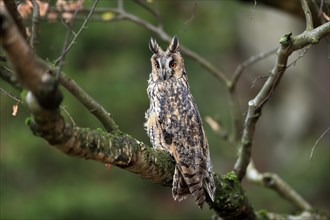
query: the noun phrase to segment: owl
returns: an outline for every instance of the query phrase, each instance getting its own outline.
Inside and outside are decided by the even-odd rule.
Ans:
[[[184,61],[180,53],[179,46],[179,42],[177,37],[173,37],[166,51],[162,50],[154,39],[150,38],[149,48],[153,54],[151,58],[152,71],[149,76],[147,92],[150,102],[150,106],[145,115],[146,119],[145,127],[153,147],[168,151],[174,157],[176,164],[173,178],[172,193],[174,200],[180,201],[186,198],[188,194],[192,195],[197,205],[202,208],[207,195],[213,202],[216,187],[214,181],[212,173],[212,168],[210,159],[208,142],[204,131],[201,117],[198,108],[190,91],[187,75],[184,65]]]

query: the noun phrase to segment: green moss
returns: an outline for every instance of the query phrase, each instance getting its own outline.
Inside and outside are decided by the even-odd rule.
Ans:
[[[224,176],[225,181],[226,180],[237,181],[237,177],[235,173],[232,171],[228,173]]]
[[[32,117],[27,117],[24,122],[26,124],[24,125],[29,125],[32,121],[33,120]]]
[[[311,42],[313,44],[317,44],[319,41],[319,39],[314,37],[310,38],[312,39]]]
[[[25,105],[26,102],[27,90],[23,89],[20,94],[20,98]]]
[[[291,44],[291,39],[292,33],[290,32],[291,33],[287,34],[280,38],[279,43],[285,46],[287,46]]]
[[[118,129],[116,129],[112,131],[111,134],[113,134],[115,136],[121,136],[125,134],[126,133],[124,133],[120,130]]]

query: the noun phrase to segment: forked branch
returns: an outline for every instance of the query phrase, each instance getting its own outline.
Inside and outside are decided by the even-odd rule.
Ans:
[[[166,152],[149,147],[117,129],[109,133],[104,132],[98,129],[94,130],[83,128],[75,127],[65,121],[60,112],[59,106],[62,97],[50,68],[36,56],[21,35],[6,11],[0,10],[0,44],[5,50],[8,58],[14,69],[16,77],[23,87],[28,90],[26,102],[32,116],[28,123],[34,134],[43,138],[51,145],[70,156],[80,157],[114,165],[127,170],[151,181],[157,183],[167,186],[171,186],[175,163],[172,157]],[[214,202],[208,201],[209,206],[215,210],[217,214],[225,219],[232,219],[236,218],[247,219],[254,219],[255,215],[239,182],[233,173],[229,173],[227,176],[223,177],[214,174],[217,186],[216,198]],[[17,49],[24,49],[25,53],[17,53]]]

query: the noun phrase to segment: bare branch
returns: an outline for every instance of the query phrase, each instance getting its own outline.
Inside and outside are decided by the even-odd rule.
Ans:
[[[113,119],[111,114],[105,110],[102,106],[87,93],[72,79],[62,72],[61,71],[60,78],[60,83],[85,106],[88,110],[90,112],[100,121],[107,132],[111,132],[117,130],[118,126]]]
[[[307,0],[300,0],[302,7],[303,10],[305,15],[306,23],[306,31],[309,31],[313,29],[313,20],[311,12],[309,8],[309,6],[307,2]]]
[[[316,211],[310,210],[308,211],[304,211],[296,215],[279,214],[275,213],[261,211],[256,214],[257,218],[258,219],[277,220],[328,220],[328,218],[325,214],[319,213]]]
[[[311,160],[314,152],[315,147],[316,147],[319,142],[325,135],[330,129],[330,127],[328,127],[320,136],[315,142],[312,148],[310,155],[309,160]]]
[[[289,64],[288,63],[287,69],[292,66],[296,64],[298,60],[302,58],[307,52],[311,46],[312,45],[307,45],[304,49],[302,53],[300,53],[298,57],[293,61]]]
[[[18,37],[8,45],[8,39],[12,40],[12,36],[20,35],[16,27],[12,22],[7,13],[0,10],[0,33],[1,44],[8,54],[9,60],[14,68],[17,78],[28,91],[26,99],[27,106],[31,113],[32,117],[28,122],[28,124],[35,135],[43,138],[51,145],[70,156],[96,160],[102,163],[111,164],[127,170],[151,181],[167,186],[171,186],[174,172],[175,163],[170,154],[166,151],[151,148],[117,129],[110,133],[106,133],[99,129],[93,130],[84,128],[74,127],[70,124],[66,122],[60,113],[59,108],[61,94],[52,74],[47,65],[39,59],[33,54],[31,48],[29,53],[17,53],[15,48],[30,48],[22,38]],[[224,219],[233,219],[237,218],[250,220],[255,219],[255,215],[235,174],[232,172],[223,177],[213,174],[217,185],[216,197],[214,203],[208,198],[208,204]],[[30,65],[27,69],[25,65],[28,60]]]
[[[268,57],[274,54],[275,54],[278,49],[278,47],[277,47],[270,50],[256,55],[251,57],[243,62],[244,63],[239,64],[235,70],[231,80],[231,83],[230,90],[235,90],[237,82],[239,79],[244,70],[251,65]]]
[[[247,167],[250,161],[251,153],[252,142],[255,130],[256,124],[259,118],[263,107],[269,99],[280,81],[287,67],[288,58],[293,52],[306,46],[310,44],[316,44],[323,37],[330,34],[330,21],[314,29],[309,31],[305,31],[301,34],[295,37],[291,37],[291,33],[286,35],[280,39],[280,46],[277,52],[277,59],[269,77],[260,90],[256,97],[248,102],[248,110],[245,121],[243,133],[241,140],[238,159],[236,161],[234,168],[235,172],[240,180],[244,177]]]
[[[39,6],[36,0],[30,0],[33,6],[32,24],[32,31],[30,41],[30,45],[32,49],[36,48],[37,44],[38,44],[39,28],[39,21],[40,15]]]
[[[10,0],[4,0],[4,3],[8,11],[12,17],[20,32],[23,36],[24,39],[27,39],[27,34],[25,28],[23,24],[22,18],[20,14],[17,10],[17,6],[15,2],[16,1]]]
[[[8,92],[7,91],[0,87],[0,93],[13,99],[18,102],[21,102],[20,97],[14,95]]]
[[[77,126],[74,120],[67,110],[66,111],[66,106],[60,106],[60,107],[66,114],[70,119],[73,126],[73,127],[77,127]]]
[[[2,78],[2,79],[10,84],[17,89],[20,90],[22,89],[21,85],[17,80],[15,76],[11,70],[4,66],[0,66],[0,78]]]
[[[247,179],[252,182],[262,185],[275,191],[282,197],[287,200],[300,209],[305,210],[309,210],[313,207],[305,200],[291,187],[281,178],[276,174],[274,173],[259,173],[259,172],[255,167],[253,162],[252,160],[247,168]]]
[[[58,59],[54,61],[56,66],[63,58],[64,58],[66,54],[76,42],[76,40],[77,38],[86,26],[86,25],[93,13],[99,1],[100,0],[95,0],[93,5],[89,12],[89,13],[78,31],[76,34],[74,34],[73,38],[68,46],[65,46],[65,48],[61,55]],[[59,73],[61,70],[61,68],[59,68]],[[77,7],[77,13],[79,9]],[[67,35],[69,33],[69,29],[68,31]]]
[[[167,42],[170,42],[172,38],[161,28],[163,27],[157,27],[154,25],[143,19],[125,11],[126,10],[112,9],[107,10],[110,11],[118,15],[117,20],[128,20],[141,26],[151,31],[156,34],[163,40]],[[194,60],[203,67],[207,70],[220,81],[226,85],[227,86],[231,85],[226,75],[222,71],[218,69],[205,59],[196,53],[185,47],[180,44],[180,50],[188,57]]]
[[[64,40],[63,46],[62,50],[61,55],[54,63],[58,66],[56,74],[56,78],[58,79],[62,70],[64,63],[65,57],[68,51],[68,46],[70,34],[71,32],[74,36],[75,35],[74,31],[72,29],[74,22],[75,18],[77,15],[80,8],[81,7],[77,7],[74,12],[70,21],[69,21],[67,25],[66,22],[61,18],[62,23],[66,26],[67,30]],[[82,0],[78,1],[78,5],[80,5],[82,4]],[[73,41],[71,42],[73,46]],[[97,4],[97,1],[96,2]]]

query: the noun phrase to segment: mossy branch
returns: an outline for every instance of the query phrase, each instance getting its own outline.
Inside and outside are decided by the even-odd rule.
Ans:
[[[94,160],[104,163],[111,164],[136,174],[155,183],[161,184],[165,186],[171,186],[175,163],[173,159],[168,152],[152,148],[124,133],[116,129],[109,133],[104,132],[100,129],[93,130],[86,128],[73,127],[71,124],[67,123],[60,113],[59,105],[62,99],[62,95],[60,91],[51,69],[35,55],[27,43],[21,36],[9,15],[6,11],[0,11],[0,30],[1,28],[0,40],[1,46],[5,49],[8,59],[12,65],[17,79],[28,92],[26,99],[27,106],[31,114],[28,124],[35,135],[44,139],[51,145],[68,155],[71,156]],[[208,204],[221,216],[225,219],[233,219],[237,218],[254,219],[254,214],[241,187],[239,182],[234,174],[231,173],[224,177],[215,175],[217,183],[217,189],[215,202],[208,200]],[[16,53],[17,49],[24,49],[25,53]]]

